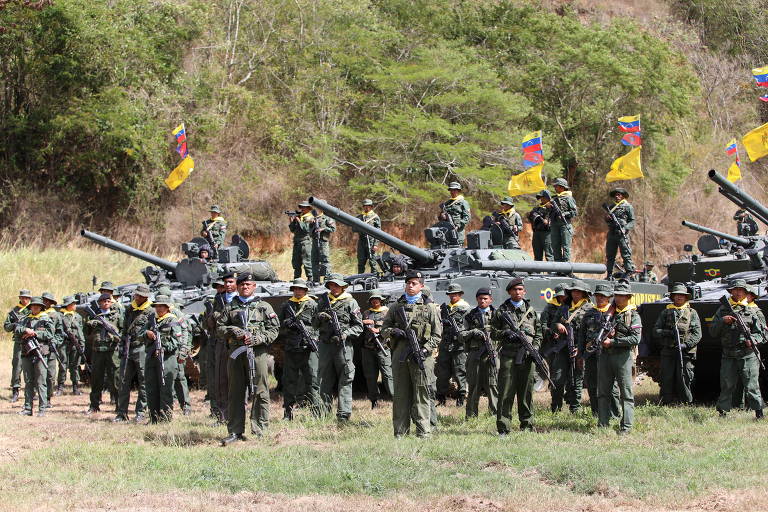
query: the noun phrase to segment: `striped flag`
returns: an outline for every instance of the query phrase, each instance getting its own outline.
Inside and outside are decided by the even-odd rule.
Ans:
[[[186,131],[183,122],[172,132],[176,140],[177,144],[176,150],[182,159],[186,158],[188,155]]]
[[[640,125],[640,117],[639,116],[624,116],[619,118],[618,121],[619,130],[626,133],[621,140],[622,144],[626,146],[642,146],[642,137]]]
[[[735,158],[734,162],[729,166],[728,172],[727,179],[733,183],[741,179],[740,163],[740,157],[739,157],[736,139],[731,139],[731,140],[726,147],[726,154],[730,156],[734,156]]]
[[[768,66],[763,66],[763,67],[752,69],[752,75],[755,80],[758,87],[768,87]],[[760,100],[768,102],[768,94],[760,96]]]
[[[544,162],[543,154],[542,135],[541,130],[527,134],[522,140],[523,164],[525,169],[529,169]]]

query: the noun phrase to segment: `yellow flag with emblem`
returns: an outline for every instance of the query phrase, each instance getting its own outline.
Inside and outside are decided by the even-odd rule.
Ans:
[[[541,173],[544,163],[531,167],[531,168],[521,173],[511,177],[508,184],[508,194],[513,197],[524,194],[533,194],[546,189],[546,184],[542,181]]]
[[[765,124],[745,134],[742,140],[744,146],[751,161],[753,162],[767,155],[768,155],[768,123]]]
[[[606,176],[606,182],[610,182],[623,180],[629,180],[644,177],[641,166],[641,152],[642,146],[638,146],[629,151],[628,153],[616,159],[611,165],[611,169]]]
[[[733,162],[728,169],[727,180],[733,183],[742,179],[740,168],[738,162]]]
[[[180,163],[168,176],[165,180],[165,183],[170,190],[174,190],[185,181],[194,169],[194,161],[190,156],[186,156]]]

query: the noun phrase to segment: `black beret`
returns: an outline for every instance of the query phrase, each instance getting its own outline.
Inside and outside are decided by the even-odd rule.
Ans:
[[[249,272],[245,272],[237,276],[237,283],[239,284],[246,281],[257,281],[257,280],[254,274]]]
[[[479,288],[476,293],[475,297],[482,295],[491,295],[491,292],[489,288]]]
[[[414,278],[419,279],[423,279],[424,277],[423,273],[419,271],[415,270],[408,270],[405,275],[405,280],[407,281]]]
[[[509,281],[509,282],[506,287],[506,291],[508,291],[517,286],[522,285],[524,286],[523,279],[518,277],[516,277]]]

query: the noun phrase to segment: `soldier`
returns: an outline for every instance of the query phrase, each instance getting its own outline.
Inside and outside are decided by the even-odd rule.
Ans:
[[[223,296],[226,288],[223,278],[218,278],[212,282],[212,286],[216,291],[216,295],[207,299],[205,306],[205,312],[203,316],[202,323],[205,330],[204,341],[206,355],[205,359],[206,369],[206,388],[210,411],[210,416],[218,421],[222,418],[218,405],[217,396],[218,396],[216,372],[216,309],[217,305],[225,304]]]
[[[467,394],[467,355],[462,337],[464,326],[464,317],[472,308],[463,298],[464,292],[460,284],[450,283],[447,289],[448,302],[441,306],[441,315],[443,327],[436,364],[436,397],[437,405],[446,405],[446,398],[450,389],[450,381],[451,377],[456,382],[458,395],[456,406],[460,407],[464,405]]]
[[[477,306],[464,316],[464,329],[462,336],[467,352],[467,369],[468,395],[465,415],[467,419],[478,416],[480,395],[484,391],[488,398],[489,413],[497,416],[498,383],[499,359],[496,346],[491,337],[491,322],[495,310],[492,304],[492,297],[489,288],[480,288],[476,293]]]
[[[440,220],[446,221],[452,224],[455,230],[458,244],[463,245],[465,237],[465,229],[471,218],[471,212],[469,204],[461,193],[461,185],[457,182],[451,182],[447,188],[452,198],[440,204],[441,211]]]
[[[66,351],[64,347],[64,340],[65,336],[61,324],[61,316],[54,306],[58,304],[53,294],[49,292],[44,292],[41,297],[46,307],[45,312],[52,324],[54,333],[54,341],[51,342],[48,358],[47,380],[48,402],[47,407],[51,407],[51,400],[52,396],[59,396],[62,394],[64,381],[68,364],[66,357]]]
[[[655,324],[653,333],[661,345],[661,384],[660,389],[661,401],[663,405],[677,403],[692,404],[691,386],[694,376],[694,370],[696,347],[702,336],[701,323],[698,313],[690,306],[689,302],[691,295],[683,283],[675,283],[670,293],[671,302],[660,314]]]
[[[18,304],[12,308],[7,315],[4,324],[4,331],[13,333],[21,320],[27,315],[28,311],[27,307],[32,298],[31,291],[24,289],[19,291],[18,300]],[[21,381],[22,363],[22,345],[20,337],[14,337],[14,341],[12,355],[11,386],[12,393],[11,402],[18,402]]]
[[[632,295],[629,283],[621,279],[614,287],[614,301],[615,307],[613,327],[608,337],[602,342],[602,352],[599,359],[598,374],[598,427],[608,427],[611,416],[611,406],[614,384],[618,384],[622,410],[622,414],[620,422],[620,433],[628,434],[632,427],[634,408],[633,381],[632,373],[633,361],[633,348],[639,344],[641,335],[641,320],[635,305],[629,303]]]
[[[189,416],[191,413],[191,403],[188,384],[185,373],[186,360],[189,354],[192,345],[193,327],[188,316],[184,314],[176,302],[172,302],[171,313],[176,317],[176,321],[181,329],[182,335],[175,352],[176,358],[170,361],[176,365],[175,377],[173,387],[173,397],[177,399],[180,407],[184,416]],[[164,295],[172,298],[172,288],[167,284],[160,285],[157,291],[158,295]]]
[[[216,345],[215,354],[215,374],[217,395],[216,400],[217,407],[222,421],[226,422],[228,417],[229,405],[228,399],[229,391],[228,361],[229,351],[227,340],[225,336],[220,336],[218,330],[220,322],[224,319],[227,310],[234,299],[238,295],[236,279],[234,273],[230,273],[223,276],[224,287],[224,291],[214,303],[214,307],[213,311]]]
[[[743,209],[738,209],[732,219],[737,222],[737,234],[740,236],[756,236],[758,233],[758,226],[754,219]]]
[[[293,243],[292,264],[294,271],[294,279],[301,277],[303,267],[308,282],[313,282],[313,275],[311,259],[312,251],[312,242],[311,235],[314,217],[312,216],[310,203],[303,202],[298,205],[299,210],[298,215],[290,215],[289,229],[293,234]]]
[[[613,314],[611,299],[613,295],[613,286],[601,283],[596,285],[594,295],[595,305],[586,312],[576,333],[579,358],[583,360],[584,372],[584,381],[587,388],[592,415],[598,417],[598,372],[600,352],[596,339],[602,328],[607,314]],[[618,385],[614,383],[610,405],[612,418],[618,418],[620,405]]]
[[[394,395],[391,359],[391,353],[387,341],[381,335],[381,328],[389,307],[383,305],[384,297],[380,290],[376,289],[371,291],[368,301],[370,307],[362,313],[364,330],[361,339],[361,356],[363,371],[367,384],[368,397],[371,402],[371,409],[378,407],[379,390],[378,379],[380,373],[383,386],[389,399]]]
[[[252,386],[253,390],[250,420],[251,433],[259,437],[263,436],[269,424],[269,405],[270,401],[268,375],[268,347],[277,338],[280,325],[278,318],[270,304],[262,300],[254,293],[257,285],[255,276],[251,273],[244,273],[237,276],[238,296],[234,298],[220,319],[218,333],[220,337],[227,340],[230,351],[228,357],[229,393],[228,402],[228,436],[221,440],[223,446],[244,439],[247,390]]]
[[[295,279],[290,286],[293,296],[282,304],[278,315],[280,326],[279,338],[282,342],[284,351],[282,384],[283,392],[284,419],[293,420],[293,410],[297,403],[305,400],[309,402],[310,410],[314,416],[319,416],[321,411],[318,374],[319,364],[317,349],[317,331],[311,326],[318,307],[316,301],[308,295],[308,284],[302,279]],[[302,334],[302,327],[308,338]]]
[[[174,305],[169,296],[157,294],[153,303],[154,313],[149,319],[147,327],[144,331],[146,360],[145,365],[145,378],[147,401],[151,424],[172,420],[173,400],[173,388],[178,367],[176,363],[176,352],[182,341],[183,335],[181,327],[171,310]]]
[[[313,212],[314,216],[311,234],[312,240],[312,272],[315,278],[319,282],[321,277],[326,278],[331,273],[330,254],[330,236],[336,229],[336,224],[334,220],[326,216],[321,212]]]
[[[364,233],[360,233],[357,246],[357,258],[358,266],[357,271],[360,275],[365,272],[365,266],[367,262],[372,273],[379,273],[379,267],[376,261],[375,256],[377,248],[377,240],[374,238]],[[363,212],[357,216],[358,219],[375,228],[381,228],[381,219],[373,210],[373,202],[369,199],[364,199],[362,203]]]
[[[33,297],[27,305],[27,314],[16,323],[13,331],[14,342],[22,346],[21,362],[25,379],[24,407],[18,414],[32,416],[33,404],[35,393],[37,394],[39,402],[38,416],[44,416],[48,405],[47,374],[45,366],[50,344],[54,342],[53,325],[44,311],[45,305],[40,297]],[[30,344],[38,344],[38,351],[30,350]]]
[[[522,219],[519,213],[515,212],[514,201],[511,197],[505,197],[500,202],[500,207],[499,212],[494,212],[493,219],[497,223],[501,229],[503,236],[503,249],[520,249],[519,238],[519,233],[523,226]]]
[[[151,307],[152,303],[149,299],[151,293],[149,287],[144,284],[139,284],[134,292],[133,299],[127,309],[123,318],[123,339],[119,348],[121,360],[120,366],[121,372],[117,411],[114,422],[127,422],[131,388],[134,378],[137,382],[137,397],[135,407],[135,422],[140,424],[144,419],[144,412],[147,407],[145,376],[146,354],[146,338],[145,333],[149,323],[150,317],[154,312]],[[127,339],[127,354],[125,345]]]
[[[352,411],[352,383],[355,371],[353,356],[352,340],[363,332],[363,328],[359,305],[353,297],[345,291],[348,285],[340,274],[331,274],[325,282],[325,287],[329,289],[328,301],[319,305],[318,312],[312,322],[313,327],[319,330],[319,372],[320,390],[324,413],[329,415],[332,405],[334,390],[338,393],[337,419],[341,422],[348,421]],[[338,330],[334,325],[333,312],[338,320]]]
[[[722,351],[720,370],[720,394],[717,404],[717,409],[721,417],[725,417],[731,408],[733,392],[737,382],[741,381],[746,393],[747,406],[754,411],[757,419],[763,418],[763,402],[758,384],[759,362],[752,343],[739,327],[738,319],[732,315],[721,305],[716,312],[709,327],[710,336],[721,339]],[[742,319],[754,342],[760,344],[765,343],[766,322],[763,314],[754,302],[748,302],[748,293],[758,294],[742,279],[735,279],[727,289],[730,294],[729,301],[735,313]]]
[[[432,434],[431,409],[434,402],[431,396],[431,377],[434,373],[434,360],[433,353],[439,344],[442,333],[442,326],[439,310],[430,297],[424,296],[424,278],[420,271],[409,270],[405,278],[405,292],[390,308],[382,325],[384,336],[389,339],[393,358],[396,362],[393,371],[394,394],[393,399],[393,426],[395,438],[399,438],[409,433],[411,420],[415,423],[417,437],[426,438]],[[406,330],[410,330],[415,336],[421,355],[413,354],[407,336]],[[416,362],[419,356],[423,358],[424,372]],[[405,315],[406,323],[402,322]]]
[[[73,387],[73,394],[78,396],[82,394],[79,389],[80,373],[80,364],[86,363],[81,356],[78,346],[82,348],[84,355],[85,340],[83,329],[83,317],[76,310],[76,300],[74,296],[67,296],[62,299],[61,321],[61,327],[66,337],[65,342],[68,363],[68,367]]]
[[[640,273],[638,281],[643,282],[653,283],[655,284],[659,282],[657,274],[653,271],[654,265],[651,261],[645,261],[644,264],[644,270]]]
[[[217,205],[212,205],[209,210],[210,215],[209,219],[202,221],[202,227],[200,235],[206,239],[210,247],[211,253],[209,256],[213,259],[217,259],[218,249],[224,244],[227,227],[227,223],[221,215],[221,208]]]
[[[632,253],[629,241],[629,231],[633,229],[635,224],[635,216],[633,207],[627,200],[629,194],[626,189],[618,187],[611,190],[609,195],[614,201],[614,205],[609,209],[618,222],[616,226],[607,213],[605,217],[608,228],[606,243],[606,254],[608,274],[608,279],[612,279],[617,250],[620,251],[624,266],[624,276],[629,276],[633,273],[635,268],[632,259]]]
[[[557,178],[553,183],[556,195],[552,197],[550,202],[547,203],[550,210],[549,215],[550,235],[554,261],[566,262],[571,260],[571,246],[574,230],[572,223],[573,219],[578,215],[578,209],[567,181],[562,178]],[[559,212],[555,209],[553,205],[557,205]]]
[[[529,213],[527,217],[532,227],[532,247],[534,254],[535,261],[543,261],[546,256],[546,261],[554,261],[551,241],[549,211],[546,207],[547,199],[545,195],[537,192],[536,197],[539,201],[540,205],[533,208]]]
[[[90,404],[87,414],[91,414],[100,411],[101,396],[108,373],[108,367],[117,365],[116,347],[120,341],[120,333],[123,327],[123,317],[117,309],[113,307],[114,301],[112,293],[102,293],[96,301],[96,308],[91,303],[87,308],[87,319],[85,323],[85,336],[92,348],[92,362]],[[110,386],[115,384],[110,382]]]
[[[120,386],[119,363],[119,358],[116,350],[113,355],[113,360],[107,366],[106,370],[105,389],[109,391],[110,395],[110,405],[117,405],[117,397]],[[117,288],[109,281],[102,282],[98,291],[100,294],[109,293],[113,298],[112,305],[112,309],[116,310],[120,318],[124,318],[125,312],[125,308],[120,300],[121,296]],[[98,309],[96,304],[92,303],[93,309]]]

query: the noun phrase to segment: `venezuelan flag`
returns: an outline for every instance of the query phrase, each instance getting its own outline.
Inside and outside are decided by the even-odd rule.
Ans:
[[[765,67],[756,68],[752,70],[752,74],[754,79],[756,80],[757,86],[768,87],[768,66],[763,66]]]
[[[619,130],[623,132],[640,132],[640,116],[638,115],[636,116],[623,116],[618,119]]]
[[[172,133],[176,139],[177,143],[180,144],[186,141],[186,132],[184,124],[182,122]]]
[[[539,129],[539,131],[529,133],[524,137],[522,142],[523,160],[523,164],[526,170],[544,162],[543,155],[542,133]]]
[[[735,139],[732,139],[728,144],[726,148],[726,152],[728,155],[732,155],[737,154],[737,150],[736,141]],[[738,159],[738,154],[737,157]]]
[[[623,145],[628,146],[642,146],[641,132],[635,132],[633,133],[627,133],[622,137],[621,141]]]

